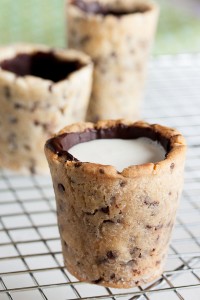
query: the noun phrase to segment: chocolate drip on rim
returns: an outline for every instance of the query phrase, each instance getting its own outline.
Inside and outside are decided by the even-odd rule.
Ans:
[[[136,139],[141,137],[145,137],[149,138],[154,141],[157,141],[166,149],[166,156],[170,150],[170,141],[154,129],[150,127],[140,127],[136,125],[132,125],[128,126],[123,124],[119,124],[116,126],[105,128],[101,128],[87,129],[82,132],[77,132],[65,133],[50,139],[46,143],[46,147],[59,156],[64,156],[67,160],[74,161],[79,161],[69,153],[68,150],[77,144],[86,142],[91,141],[97,139],[117,139],[115,138],[124,139]]]
[[[90,14],[99,14],[104,16],[108,15],[112,15],[120,17],[121,16],[128,14],[140,13],[144,13],[149,10],[150,10],[150,7],[146,5],[142,4],[136,4],[135,7],[131,8],[130,10],[124,9],[116,9],[107,5],[103,5],[101,4],[97,1],[87,2],[83,0],[71,0],[71,4],[77,7],[84,12]]]
[[[39,51],[37,52],[28,54],[26,53],[21,53],[10,59],[3,60],[0,64],[0,67],[5,70],[14,73],[18,76],[23,76],[30,75],[38,77],[45,79],[52,80],[53,82],[57,82],[65,79],[72,73],[82,68],[85,65],[78,60],[70,60],[62,59],[56,56],[52,51],[44,52]]]

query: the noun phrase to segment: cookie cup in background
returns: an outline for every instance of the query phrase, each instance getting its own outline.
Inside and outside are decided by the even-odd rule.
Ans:
[[[87,117],[88,121],[95,121],[105,119],[110,119],[125,118],[138,120],[140,116],[140,108],[143,95],[145,78],[146,76],[147,62],[154,38],[157,22],[159,9],[155,3],[149,0],[101,0],[97,1],[89,0],[67,0],[68,4],[66,8],[67,22],[67,30],[68,46],[71,48],[80,49],[92,57],[94,64],[94,78],[92,94]]]
[[[88,103],[91,91],[93,65],[89,57],[82,53],[75,50],[68,50],[54,49],[39,45],[31,45],[23,44],[0,48],[0,108],[0,166],[9,168],[23,172],[28,172],[37,173],[48,172],[48,166],[45,158],[43,149],[45,141],[52,135],[52,133],[59,130],[68,123],[84,120],[88,106]]]
[[[122,120],[116,121],[102,121],[95,124],[91,123],[79,123],[66,127],[46,143],[45,150],[51,173],[56,197],[58,221],[65,265],[70,272],[80,280],[111,287],[126,288],[146,283],[160,276],[163,271],[172,229],[174,225],[177,208],[183,185],[183,177],[186,147],[184,139],[180,133],[173,129],[157,125],[152,125],[142,122],[133,123]],[[102,138],[107,139],[117,138],[124,139],[135,139],[141,137],[146,137],[159,143],[163,146],[166,152],[166,158],[156,163],[149,163],[141,165],[135,165],[125,168],[122,172],[118,172],[114,166],[79,161],[69,153],[71,148],[76,144]]]

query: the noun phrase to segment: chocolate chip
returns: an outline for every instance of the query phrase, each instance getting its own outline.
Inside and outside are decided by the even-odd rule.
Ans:
[[[139,281],[135,281],[135,284],[138,285],[139,285]]]
[[[33,163],[29,168],[30,173],[32,174],[36,174],[35,164]]]
[[[154,247],[150,252],[150,256],[153,256],[156,249]]]
[[[119,218],[115,219],[116,218],[113,219],[103,220],[102,224],[107,223],[115,224],[119,224],[123,222],[123,220]]]
[[[101,210],[103,213],[108,214],[109,214],[109,206],[105,207],[102,207]]]
[[[59,183],[58,185],[58,189],[60,192],[64,192],[65,190],[65,186],[64,188],[63,184]]]
[[[51,83],[48,87],[49,92],[51,93],[52,92],[53,84]]]
[[[153,227],[150,225],[146,225],[145,228],[147,229],[151,229]]]
[[[40,124],[40,122],[36,120],[35,119],[34,124],[35,126],[39,126]]]
[[[169,221],[166,226],[166,227],[170,227],[171,225],[171,221]]]
[[[113,273],[110,275],[110,279],[114,279],[115,277],[115,273]]]
[[[99,173],[101,174],[105,174],[105,171],[103,169],[99,169]]]
[[[130,254],[135,258],[136,257],[141,258],[142,256],[141,252],[141,248],[135,247],[134,248],[130,250]]]
[[[141,274],[141,271],[136,269],[131,271],[134,272],[132,273],[139,275]]]
[[[35,111],[37,108],[39,104],[38,102],[34,102],[32,105],[31,109],[30,107],[30,112],[35,112]]]
[[[96,214],[96,213],[100,210],[96,209],[92,212],[89,212],[85,211],[84,213],[87,215],[91,216]]]
[[[99,279],[92,281],[92,283],[97,284],[101,282],[102,282],[103,278],[100,277]]]
[[[16,124],[18,121],[19,120],[15,117],[10,117],[9,121],[10,121],[11,124]]]
[[[64,208],[63,203],[60,203],[59,206],[59,211],[62,212],[64,211]]]
[[[89,211],[83,211],[85,214],[90,215],[94,215],[99,212],[102,212],[106,214],[109,214],[109,206],[105,207],[103,207],[95,209],[93,212]],[[107,221],[106,219],[105,221]]]
[[[168,194],[170,197],[172,194],[171,190]]]
[[[155,264],[158,265],[162,262],[159,260],[158,261],[157,260]]]
[[[49,124],[45,123],[41,124],[41,125],[44,131],[48,131],[49,129]]]
[[[23,109],[24,108],[23,105],[22,105],[19,103],[14,103],[14,108],[17,109]]]
[[[163,226],[163,224],[160,224],[156,226],[146,225],[145,227],[146,229],[150,229],[154,228],[155,232],[156,231],[162,228]]]
[[[41,126],[44,131],[46,132],[50,132],[50,124],[46,123],[42,123],[36,120],[34,122],[35,127],[36,126]]]
[[[62,107],[60,108],[59,109],[62,115],[64,115],[65,109]]]
[[[148,196],[146,196],[144,200],[144,204],[148,206],[148,208],[154,207],[159,205],[159,202],[157,201],[152,201],[152,199]]]
[[[113,195],[110,199],[110,203],[111,205],[115,203],[116,201],[116,197],[114,196]]]
[[[126,186],[127,182],[128,181],[121,181],[120,184],[121,188],[122,187]]]
[[[116,52],[112,51],[114,52],[111,52],[110,56],[113,58],[116,58],[117,56]]]
[[[67,245],[66,241],[64,241],[64,245],[67,249],[68,247],[68,243]]]
[[[80,162],[76,162],[74,165],[75,168],[77,168],[81,167],[82,163]]]
[[[106,255],[107,255],[108,259],[113,260],[117,258],[118,256],[117,251],[108,251]]]
[[[164,224],[160,224],[156,226],[155,227],[155,231],[160,229],[163,228]]]
[[[80,41],[80,44],[84,44],[90,41],[91,37],[88,35],[84,36]]]
[[[170,166],[171,171],[174,169],[175,165],[173,162]]]
[[[4,93],[6,98],[9,99],[11,98],[11,92],[9,87],[7,86],[5,86],[4,89]]]
[[[116,223],[114,221],[109,219],[110,220],[105,220],[102,222],[103,224],[106,223],[114,223],[112,224]]]
[[[30,151],[31,149],[29,145],[25,144],[24,147],[27,151]]]
[[[133,267],[131,266],[133,266],[137,264],[137,261],[133,259],[131,260],[126,263],[125,264],[125,265]]]
[[[71,32],[70,36],[76,36],[77,34],[76,30],[72,29],[70,31],[70,34]]]
[[[108,262],[108,258],[106,257],[98,257],[96,261],[97,265],[99,265],[104,264]]]

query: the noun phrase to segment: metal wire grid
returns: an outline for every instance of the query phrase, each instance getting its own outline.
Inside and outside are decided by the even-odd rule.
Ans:
[[[148,285],[125,290],[101,287],[79,282],[63,266],[59,236],[56,223],[55,202],[50,177],[38,176],[23,177],[4,170],[0,170],[0,300],[12,299],[17,300],[32,299],[37,300],[41,299],[52,300],[57,299],[61,300],[78,299],[125,299],[154,300],[177,299],[192,300],[200,299],[200,168],[200,101],[199,97],[200,75],[200,55],[193,56],[186,55],[175,57],[162,57],[154,61],[150,65],[149,79],[145,103],[143,111],[146,121],[177,127],[185,136],[189,147],[186,168],[185,185],[179,210],[165,271],[160,279]]]

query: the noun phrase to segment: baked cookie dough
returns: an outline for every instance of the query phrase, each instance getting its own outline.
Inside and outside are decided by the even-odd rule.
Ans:
[[[66,127],[46,143],[45,150],[52,176],[57,204],[58,223],[60,232],[65,265],[70,272],[80,280],[111,287],[126,288],[143,284],[155,279],[162,274],[172,230],[174,225],[177,208],[182,189],[186,147],[184,137],[174,129],[158,125],[152,125],[142,122],[133,123],[122,120],[117,121],[101,121],[95,124],[91,123],[79,123]],[[70,148],[76,144],[102,138],[111,138],[134,139],[140,137],[146,137],[159,142],[164,148],[166,152],[166,158],[160,162],[129,166],[119,173],[114,166],[79,161],[70,154]]]
[[[49,171],[48,166],[45,158],[43,149],[45,141],[55,132],[59,130],[68,123],[84,120],[91,91],[93,66],[90,58],[86,55],[75,50],[69,50],[53,49],[39,45],[35,45],[21,44],[0,48],[0,152],[0,166],[9,168],[23,172],[40,173]]]
[[[94,66],[94,78],[92,94],[87,117],[88,121],[95,121],[103,119],[109,119],[124,118],[138,120],[140,113],[141,99],[143,95],[144,85],[146,74],[148,56],[152,45],[156,28],[158,16],[158,8],[156,4],[148,0],[101,0],[97,1],[91,0],[68,0],[68,5],[66,11],[67,17],[68,43],[69,47],[82,50],[93,58]]]

